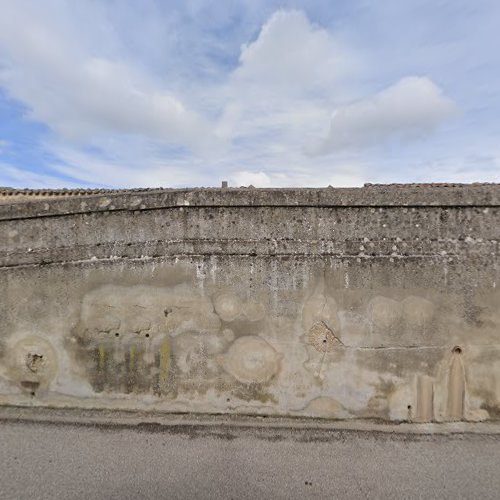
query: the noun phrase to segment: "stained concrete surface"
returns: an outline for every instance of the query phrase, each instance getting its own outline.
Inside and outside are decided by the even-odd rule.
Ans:
[[[303,429],[289,429],[221,427],[204,428],[148,426],[130,427],[90,426],[2,421],[0,425],[0,499],[115,499],[166,498],[170,499],[325,498],[497,498],[500,490],[500,437],[496,435],[459,434],[449,435],[414,435]]]
[[[435,185],[376,186],[348,189],[204,189],[69,193],[64,192],[16,193],[30,201],[0,204],[0,405],[119,410],[308,417],[342,420],[375,419],[393,423],[492,422],[500,421],[500,266],[498,260],[500,237],[500,185]],[[5,197],[13,200],[15,192],[7,189]]]

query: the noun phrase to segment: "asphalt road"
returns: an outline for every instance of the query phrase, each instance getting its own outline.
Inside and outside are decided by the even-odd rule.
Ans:
[[[212,428],[119,427],[34,423],[0,422],[0,499],[138,499],[153,498],[176,499],[240,499],[379,498],[383,499],[442,498],[500,499],[500,435],[417,436],[347,431],[330,431]]]

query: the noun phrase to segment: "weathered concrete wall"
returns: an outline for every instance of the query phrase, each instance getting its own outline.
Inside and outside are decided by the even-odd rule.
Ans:
[[[148,409],[170,412],[212,412],[422,421],[491,420],[500,418],[500,292],[497,288],[498,242],[500,238],[500,185],[464,186],[373,186],[356,189],[259,190],[237,189],[173,190],[102,194],[0,205],[0,404]]]

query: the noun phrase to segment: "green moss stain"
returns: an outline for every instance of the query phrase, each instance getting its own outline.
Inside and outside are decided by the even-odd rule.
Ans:
[[[106,366],[107,356],[106,350],[104,346],[100,345],[98,348],[98,368],[100,371],[104,371]]]
[[[166,340],[161,344],[160,351],[159,381],[159,385],[160,393],[164,394],[167,392],[168,380],[170,368],[170,346],[168,340]]]

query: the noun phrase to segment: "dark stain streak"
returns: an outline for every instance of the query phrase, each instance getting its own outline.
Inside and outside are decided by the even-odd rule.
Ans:
[[[250,438],[270,442],[278,442],[289,441],[305,443],[324,443],[338,441],[345,443],[349,442],[354,436],[369,441],[396,442],[435,442],[460,441],[464,439],[482,441],[500,438],[497,434],[454,433],[446,434],[423,434],[366,430],[296,428],[267,426],[215,424],[209,425],[187,423],[171,425],[158,422],[145,422],[137,424],[116,423],[76,422],[38,421],[34,419],[1,417],[0,421],[22,425],[27,424],[42,426],[68,426],[78,428],[90,428],[97,429],[105,433],[114,432],[139,432],[147,434],[161,434],[177,436],[181,436],[191,440],[208,438],[226,441],[231,441],[241,438]]]

